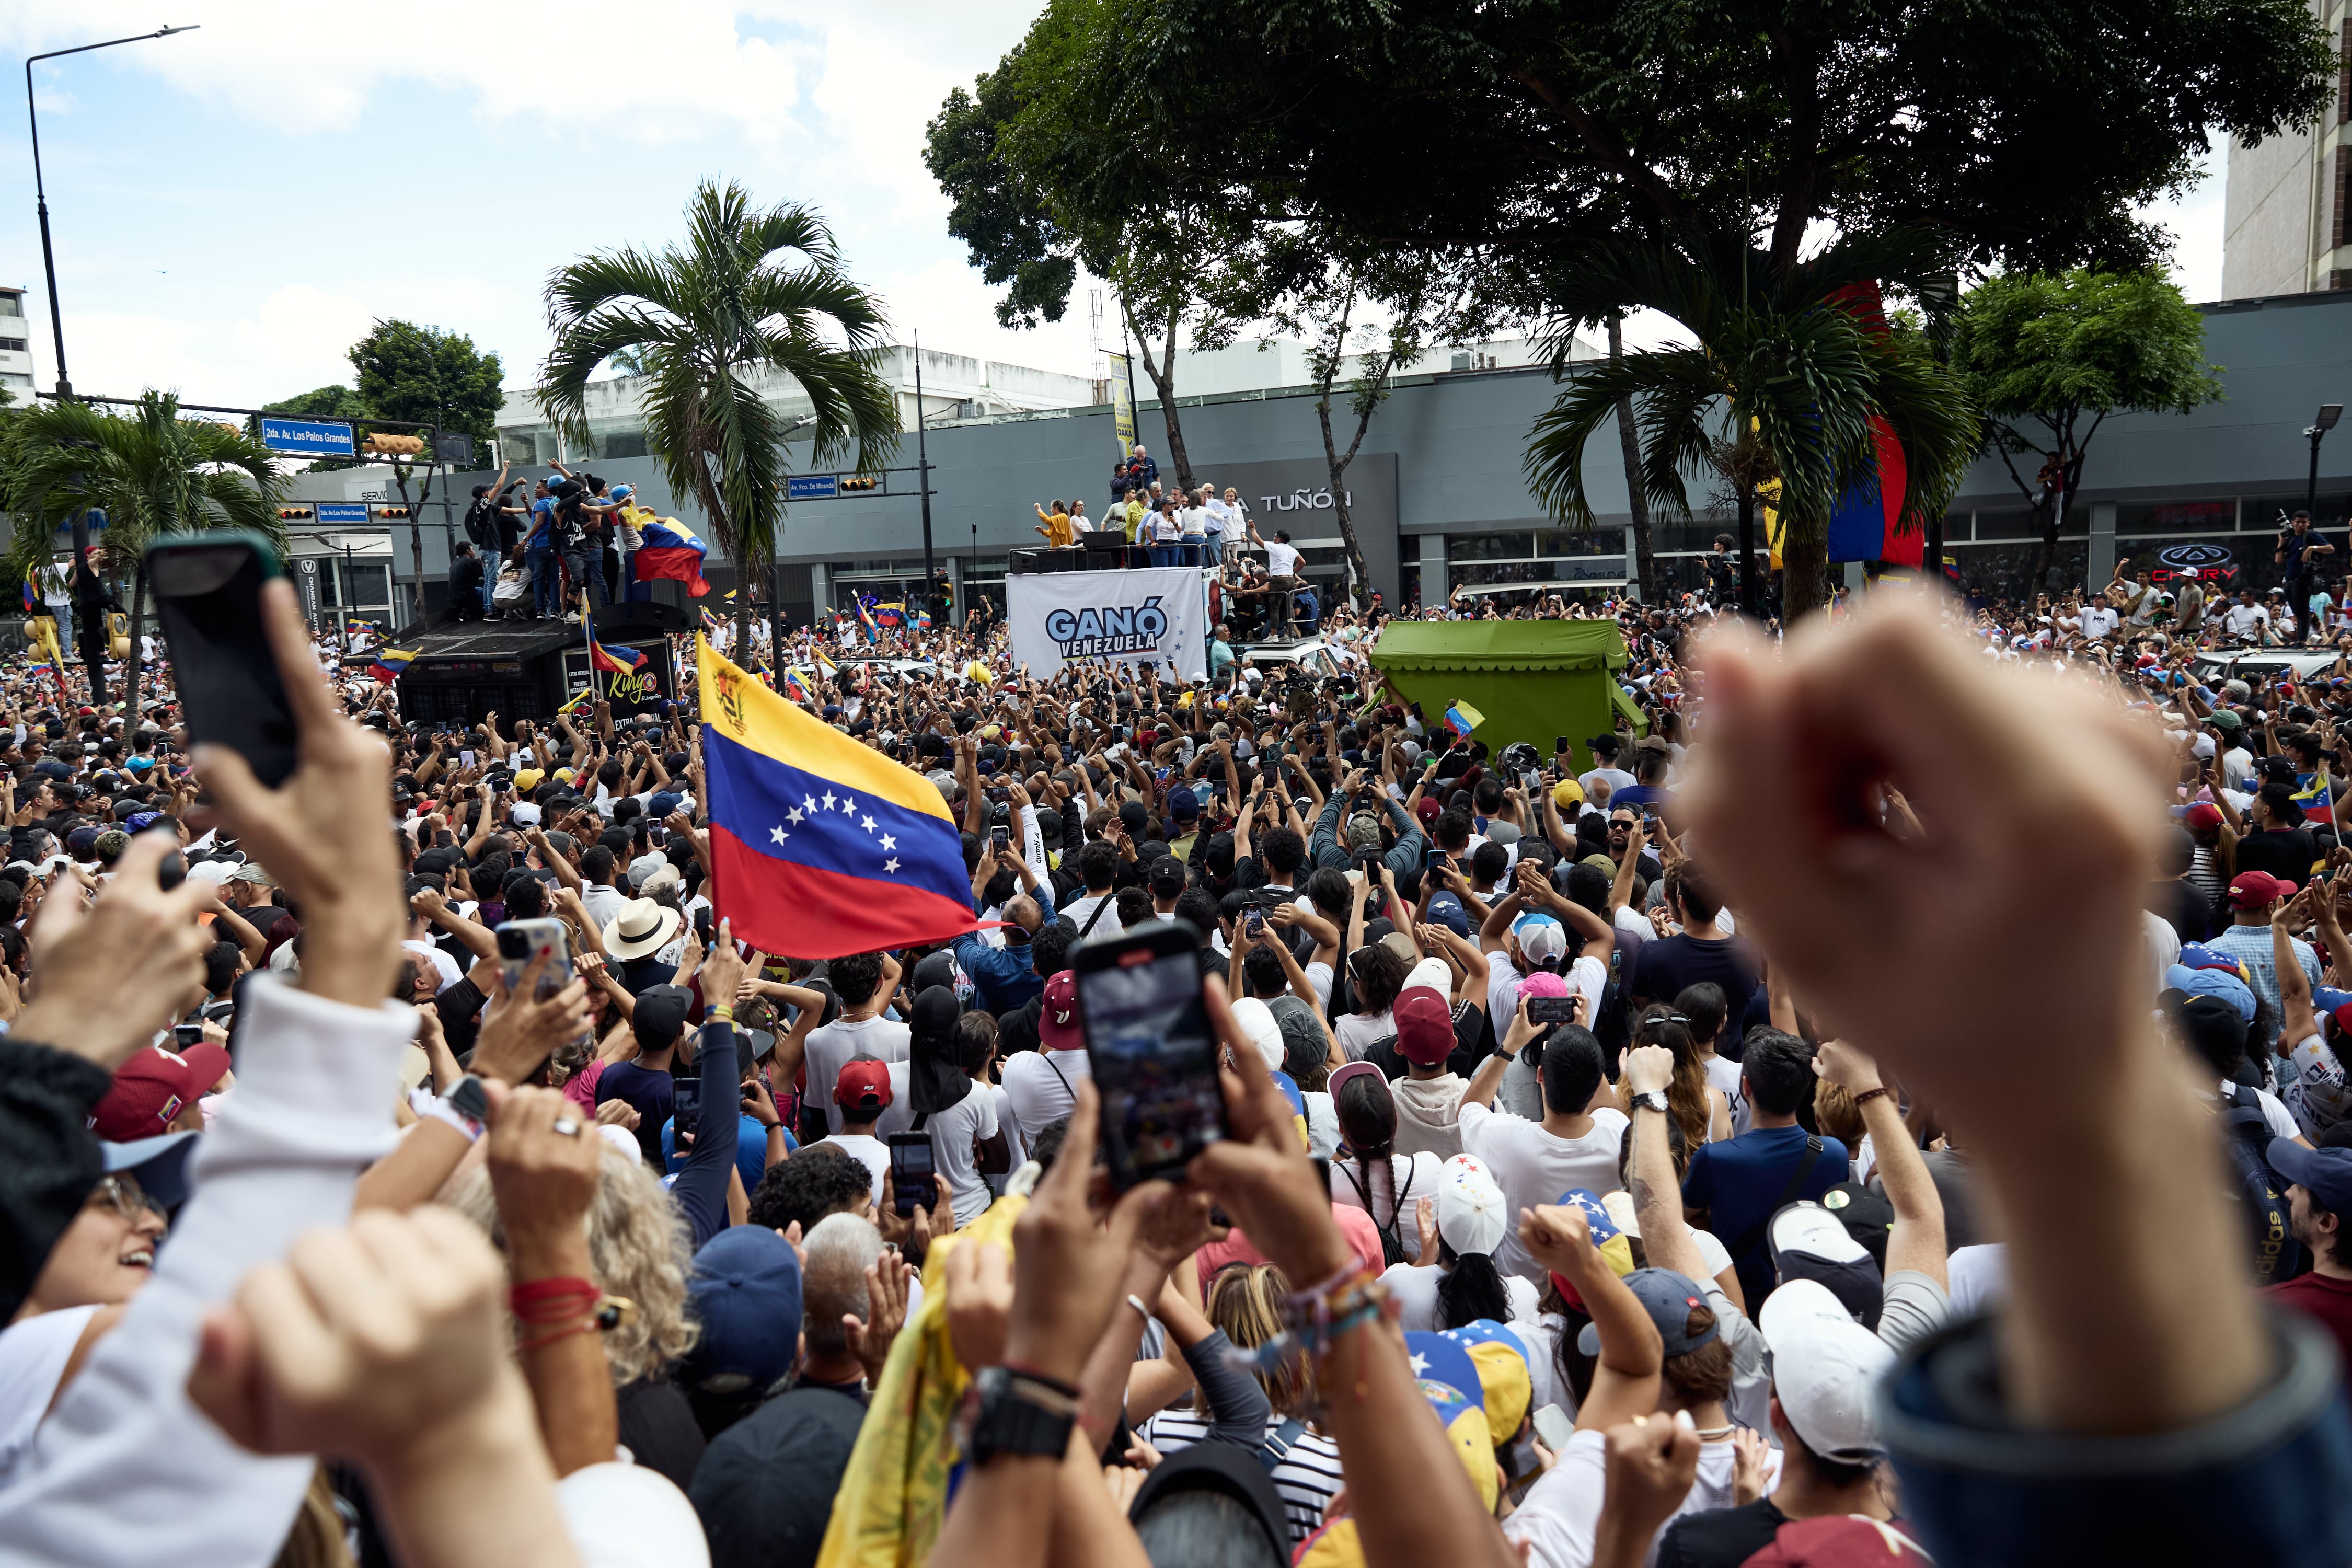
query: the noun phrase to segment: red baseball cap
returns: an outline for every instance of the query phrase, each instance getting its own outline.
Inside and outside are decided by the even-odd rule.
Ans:
[[[2183,821],[2189,827],[2199,829],[2212,828],[2220,826],[2223,819],[2219,808],[2209,802],[2200,802],[2190,806],[2184,815]]]
[[[1430,986],[1408,986],[1398,994],[1392,1011],[1400,1053],[1414,1066],[1432,1067],[1445,1062],[1457,1043],[1451,1011],[1444,997]]]
[[[204,1041],[177,1052],[154,1047],[138,1053],[116,1071],[112,1086],[93,1109],[89,1125],[103,1141],[120,1142],[160,1135],[168,1131],[173,1119],[211,1089],[231,1068],[228,1053],[218,1046]]]
[[[861,1058],[846,1062],[838,1072],[834,1090],[835,1103],[843,1109],[877,1111],[891,1105],[893,1098],[887,1063],[877,1058]]]
[[[1065,970],[1048,978],[1044,989],[1038,1023],[1041,1042],[1051,1050],[1075,1049],[1083,1044],[1083,1032],[1078,1021],[1075,972]]]
[[[2233,909],[2247,910],[2262,908],[2280,899],[2291,896],[2294,891],[2294,884],[2261,871],[2249,871],[2239,874],[2230,884],[2229,900]]]

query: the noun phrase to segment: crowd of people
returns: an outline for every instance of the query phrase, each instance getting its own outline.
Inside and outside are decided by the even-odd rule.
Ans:
[[[1975,609],[1895,594],[1781,640],[1709,605],[1614,605],[1638,730],[1493,746],[1401,699],[1377,678],[1378,613],[1326,623],[1341,673],[1313,679],[1225,649],[1204,681],[1097,664],[1032,679],[985,616],[959,626],[794,630],[808,714],[925,778],[959,833],[971,928],[938,942],[816,959],[738,942],[720,880],[694,680],[667,711],[426,724],[307,635],[289,589],[271,584],[268,627],[300,734],[294,774],[268,788],[236,753],[190,744],[168,667],[128,713],[68,670],[0,675],[11,846],[0,870],[1,1563],[868,1564],[1649,1564],[2346,1561],[2352,1136],[2340,1039],[2352,1026],[2352,847],[2337,846],[2346,677],[2208,679],[2160,626],[2096,620],[2032,648],[1985,635]],[[1074,952],[1173,921],[1192,931],[1218,1054],[1223,1132],[1173,1182],[1109,1190]],[[914,1141],[935,1173],[908,1189],[890,1154]]]

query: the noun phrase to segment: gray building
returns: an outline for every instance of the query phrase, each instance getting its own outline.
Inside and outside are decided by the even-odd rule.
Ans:
[[[2320,404],[2352,399],[2352,291],[2230,301],[2206,307],[2206,357],[2223,368],[2225,400],[2187,416],[2116,416],[2098,432],[2056,561],[2065,581],[2104,582],[2120,556],[2146,562],[2173,547],[2211,546],[2258,585],[2267,585],[2275,513],[2302,505],[2310,449],[2304,434]],[[1452,590],[1541,583],[1597,591],[1626,581],[1626,493],[1616,431],[1603,426],[1588,449],[1587,478],[1600,521],[1589,532],[1554,527],[1528,491],[1522,466],[1528,428],[1557,391],[1540,367],[1502,367],[1404,376],[1374,418],[1346,485],[1371,580],[1392,605]],[[958,583],[960,605],[976,590],[998,600],[1010,552],[1038,543],[1034,504],[1083,498],[1090,516],[1103,514],[1117,447],[1108,406],[1097,405],[947,421],[928,431],[934,558]],[[1335,585],[1344,570],[1312,391],[1283,388],[1178,400],[1195,479],[1237,489],[1263,532],[1287,527],[1315,578]],[[915,473],[900,468],[869,493],[790,503],[780,555],[785,609],[797,621],[857,590],[890,600],[919,582],[924,552]],[[2036,564],[2028,502],[1997,457],[1976,464],[1947,514],[1948,550],[1970,585],[2000,594],[2023,591]],[[1720,483],[1693,479],[1694,519],[1661,523],[1654,538],[1668,584],[1696,586],[1699,556],[1733,521]],[[2322,445],[2318,510],[2323,527],[2340,531],[2352,500],[2352,429]],[[637,484],[653,507],[708,533],[698,509],[667,491],[652,458],[634,457],[583,464],[605,479]],[[437,603],[447,539],[437,504],[421,514],[428,592]],[[1147,402],[1138,421],[1142,437],[1171,479],[1160,412]],[[402,582],[411,570],[405,523],[393,528],[390,565]],[[485,475],[454,475],[455,510]],[[733,581],[714,542],[709,574],[722,589]],[[908,433],[895,463],[914,465],[917,441]],[[795,474],[810,470],[805,446],[791,451]]]

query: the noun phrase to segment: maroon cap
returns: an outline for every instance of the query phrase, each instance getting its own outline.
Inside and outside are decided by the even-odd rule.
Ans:
[[[1038,1025],[1041,1042],[1051,1050],[1075,1049],[1083,1044],[1083,1032],[1078,1021],[1076,990],[1074,972],[1065,970],[1048,978],[1043,993]]]
[[[1443,805],[1433,797],[1424,795],[1415,808],[1416,815],[1424,825],[1433,824],[1443,812]]]
[[[179,1053],[156,1047],[138,1053],[116,1071],[113,1084],[92,1110],[89,1126],[103,1141],[128,1142],[163,1134],[176,1116],[211,1089],[230,1069],[228,1052],[208,1042],[193,1046]]]
[[[2263,908],[2278,900],[2291,896],[2294,891],[2294,884],[2261,871],[2249,871],[2239,874],[2230,884],[2229,901],[2234,909],[2252,910]]]
[[[2192,829],[2202,829],[2217,827],[2223,822],[2222,815],[2213,804],[2200,802],[2189,807],[2183,818],[2186,825]]]
[[[834,1090],[835,1103],[844,1110],[877,1111],[890,1106],[893,1098],[887,1063],[877,1058],[859,1058],[845,1063],[838,1073]]]
[[[1415,985],[1399,993],[1392,1010],[1400,1053],[1414,1066],[1432,1067],[1445,1063],[1457,1042],[1451,1012],[1445,999],[1431,987]]]
[[[1900,1568],[1904,1564],[1929,1565],[1929,1557],[1900,1523],[1884,1523],[1857,1515],[1836,1515],[1791,1521],[1780,1526],[1772,1542],[1747,1559],[1748,1568]]]

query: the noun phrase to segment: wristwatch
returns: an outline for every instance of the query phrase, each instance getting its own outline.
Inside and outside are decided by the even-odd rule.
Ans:
[[[1001,1454],[1059,1458],[1066,1453],[1079,1408],[1076,1389],[1000,1365],[984,1368],[974,1378],[958,1418],[958,1434],[963,1452],[974,1467],[983,1466]]]
[[[1665,1094],[1659,1090],[1650,1090],[1633,1095],[1633,1103],[1636,1108],[1646,1109],[1664,1114],[1669,1113],[1669,1103]]]

